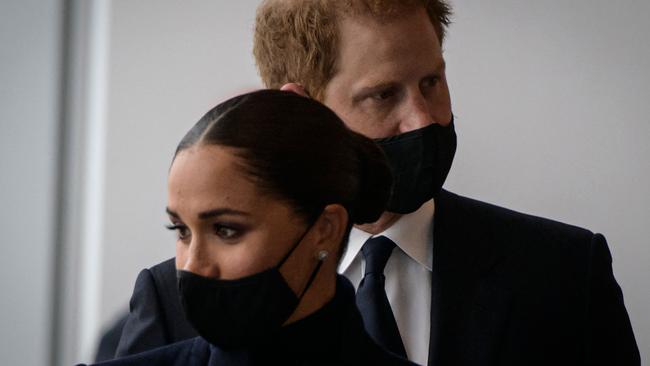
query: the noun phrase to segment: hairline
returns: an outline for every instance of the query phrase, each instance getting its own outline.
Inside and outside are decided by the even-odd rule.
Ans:
[[[325,98],[325,92],[330,83],[337,75],[340,71],[340,59],[341,49],[340,45],[341,37],[341,23],[349,19],[353,19],[361,23],[373,21],[386,22],[396,21],[394,16],[388,12],[384,14],[377,14],[370,11],[361,11],[359,5],[351,5],[347,6],[338,4],[333,11],[335,18],[335,37],[332,42],[333,47],[336,51],[331,74],[324,82],[320,89],[313,91],[313,95],[309,96],[322,103]],[[422,3],[415,3],[411,4],[402,4],[395,8],[392,14],[398,17],[407,15],[420,9],[424,10],[428,20],[432,25],[441,48],[443,47],[446,33],[441,33],[435,23],[428,14],[427,9]],[[352,13],[345,12],[344,7],[353,10]],[[440,21],[439,26],[444,29],[445,26]],[[296,82],[300,84],[301,81],[288,81],[291,82]]]

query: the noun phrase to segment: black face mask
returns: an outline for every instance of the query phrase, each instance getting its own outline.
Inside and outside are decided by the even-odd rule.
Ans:
[[[403,214],[414,212],[424,203],[438,195],[450,170],[456,149],[457,141],[452,117],[450,124],[446,127],[435,124],[394,136],[375,140],[378,145],[382,148],[392,169],[394,182],[392,194],[387,207],[387,211]]]
[[[280,329],[299,304],[300,300],[311,284],[322,264],[322,259],[316,266],[300,296],[296,295],[278,270],[299,244],[309,230],[308,228],[277,266],[250,276],[234,280],[222,280],[207,278],[187,271],[177,270],[177,279],[181,303],[186,317],[198,333],[209,342],[224,349],[254,345],[267,338]]]

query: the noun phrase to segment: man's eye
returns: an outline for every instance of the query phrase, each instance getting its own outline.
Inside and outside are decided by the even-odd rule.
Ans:
[[[167,226],[167,229],[174,231],[176,231],[178,239],[180,240],[184,240],[186,239],[190,236],[190,232],[187,226],[178,224],[172,224]]]
[[[388,99],[394,96],[396,92],[392,89],[385,89],[387,90],[383,90],[376,93],[371,96],[372,98],[378,101],[383,101]]]
[[[432,76],[425,78],[422,82],[422,87],[424,88],[428,88],[435,87],[438,83],[440,79],[440,77],[438,76]]]
[[[232,227],[218,224],[214,225],[215,234],[221,238],[224,239],[233,239],[237,237],[241,234],[240,230]]]

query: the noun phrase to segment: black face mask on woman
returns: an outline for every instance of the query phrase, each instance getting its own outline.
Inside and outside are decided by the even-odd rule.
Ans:
[[[424,203],[438,195],[450,170],[455,153],[457,142],[452,114],[452,119],[449,125],[445,127],[438,124],[432,124],[422,128],[387,138],[375,139],[375,142],[383,149],[393,173],[394,184],[392,194],[387,207],[387,211],[403,214],[414,212]]]
[[[256,344],[278,331],[294,311],[320,269],[324,256],[320,258],[300,296],[296,295],[286,282],[279,269],[306,235],[309,227],[280,262],[274,267],[253,275],[233,280],[223,280],[207,278],[187,271],[177,270],[177,280],[181,303],[186,317],[198,333],[209,342],[224,349],[229,349]]]

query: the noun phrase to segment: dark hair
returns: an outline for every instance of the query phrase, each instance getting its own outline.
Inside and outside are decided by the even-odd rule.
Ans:
[[[328,204],[340,204],[347,209],[350,219],[349,225],[375,222],[385,209],[391,191],[392,176],[382,151],[373,141],[347,128],[333,111],[316,101],[290,92],[274,90],[261,90],[232,98],[218,105],[204,115],[191,129],[180,142],[175,154],[197,144],[226,146],[236,148],[237,154],[243,160],[245,172],[255,179],[255,184],[263,192],[288,203],[309,222],[313,222]]]

